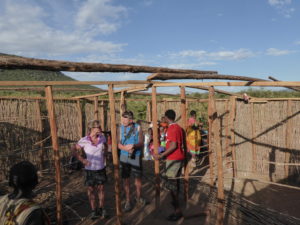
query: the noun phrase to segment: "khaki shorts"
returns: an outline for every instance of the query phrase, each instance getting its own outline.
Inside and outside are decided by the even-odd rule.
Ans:
[[[179,184],[180,180],[178,179],[172,179],[180,176],[183,165],[183,160],[167,160],[166,162],[166,166],[165,181],[164,185],[167,189],[175,192],[179,190]]]

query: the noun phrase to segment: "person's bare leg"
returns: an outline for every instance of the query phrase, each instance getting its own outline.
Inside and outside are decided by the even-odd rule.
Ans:
[[[103,208],[104,206],[104,200],[105,198],[104,185],[102,184],[97,186],[97,190],[99,202],[99,208]]]
[[[91,186],[88,186],[87,192],[89,200],[90,205],[92,210],[95,210],[96,208],[96,201],[95,188]]]
[[[126,197],[126,202],[130,202],[130,185],[129,178],[124,178],[123,180],[125,193]]]
[[[137,200],[138,199],[141,197],[141,189],[142,185],[141,178],[135,178],[136,193]]]

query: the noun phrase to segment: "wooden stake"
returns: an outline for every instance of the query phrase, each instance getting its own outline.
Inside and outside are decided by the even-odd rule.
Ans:
[[[37,118],[36,117],[38,124],[38,132],[40,132],[40,134],[39,136],[41,140],[43,139],[43,122],[41,117],[40,102],[39,100],[36,100],[35,103],[36,114]],[[44,166],[44,145],[43,141],[41,141],[39,145],[40,145],[39,157],[40,161],[40,170],[43,170]]]
[[[184,136],[186,136],[186,134],[185,132],[187,128],[187,124],[186,111],[187,111],[186,102],[185,87],[180,87],[181,93],[181,117],[182,125],[184,133]],[[190,164],[187,158],[187,150],[186,145],[184,150],[185,154],[184,171],[184,192],[185,200],[187,201],[189,197],[188,193],[189,187],[189,168]]]
[[[54,153],[55,168],[56,174],[55,173],[56,189],[56,214],[57,220],[56,224],[61,225],[62,225],[62,197],[61,182],[60,161],[59,148],[58,141],[57,128],[55,116],[55,111],[53,102],[52,87],[50,86],[46,86],[45,89],[46,99],[49,119],[51,132],[52,145]]]
[[[230,103],[231,107],[230,112],[230,139],[231,151],[233,162],[232,167],[233,165],[233,177],[237,177],[237,167],[236,160],[235,145],[235,141],[234,126],[236,106],[236,98],[235,96],[231,96],[230,99]]]
[[[287,122],[286,129],[286,137],[285,135],[286,143],[286,149],[289,150],[291,149],[292,131],[291,133],[292,126],[291,119],[293,118],[290,118],[292,114],[291,101],[292,100],[288,100],[287,105],[287,118],[289,118]],[[289,163],[290,157],[290,153],[291,152],[287,151],[285,153],[285,163]],[[286,165],[284,167],[285,174],[285,178],[288,178],[289,174],[289,167],[290,166]]]
[[[100,121],[102,130],[104,131],[106,130],[105,123],[105,112],[104,107],[105,109],[104,104],[105,104],[104,101],[101,101],[100,104]]]
[[[213,148],[215,148],[217,155],[218,180],[218,192],[217,196],[218,202],[218,206],[217,225],[222,225],[224,221],[224,199],[225,201],[224,192],[224,186],[223,167],[222,152],[220,140],[221,136],[220,130],[221,131],[220,125],[216,109],[216,106],[214,98],[214,88],[210,86],[209,91],[209,100],[211,111],[210,118],[212,121],[212,130],[211,134],[214,141],[213,142]]]
[[[82,113],[81,104],[80,100],[77,100],[76,103],[77,103],[78,119],[78,132],[79,140],[83,135],[83,124]]]
[[[156,91],[156,87],[152,87],[152,114],[153,132],[153,137],[154,153],[157,154],[158,154],[158,149],[159,145],[158,140],[158,128],[157,119],[158,121],[157,114],[157,106]],[[159,166],[159,162],[160,161],[156,160],[154,162],[155,169],[156,185],[155,184],[156,193],[155,197],[156,203],[156,208],[157,210],[160,203],[160,180],[159,173],[160,173]]]
[[[147,101],[147,121],[150,122],[152,121],[152,115],[151,110],[152,112],[151,107],[151,102],[149,101]]]
[[[210,186],[213,187],[214,185],[214,175],[213,158],[214,158],[213,151],[213,146],[212,131],[213,119],[212,121],[213,111],[212,112],[213,108],[212,104],[213,102],[214,93],[212,93],[213,89],[208,89],[212,91],[209,92],[208,111],[208,126],[209,124],[208,133],[208,147],[209,153],[208,151],[209,157],[210,175]]]
[[[254,142],[255,136],[255,125],[256,125],[254,117],[254,103],[251,103],[251,123],[252,139],[252,160],[253,158],[252,165],[252,172],[255,173],[257,169],[256,168],[256,163],[257,157],[256,146]]]
[[[226,118],[226,122],[225,137],[226,137],[225,142],[226,149],[225,150],[227,156],[229,153],[229,147],[230,143],[229,132],[230,123],[229,108],[229,101],[227,101],[226,104],[226,114],[227,114]],[[226,165],[230,166],[230,164],[227,164],[228,160],[229,162],[229,157],[226,157],[227,162],[226,163]]]
[[[124,97],[125,94],[123,90],[121,93],[120,108],[120,120],[122,117],[122,115],[125,110],[126,112],[126,110],[125,95]]]
[[[99,120],[98,111],[98,97],[94,97],[94,120]]]
[[[118,153],[117,144],[117,134],[116,119],[115,104],[113,88],[113,85],[109,85],[109,101],[110,107],[111,127],[112,147],[112,152],[114,169],[115,189],[116,200],[115,201],[116,205],[117,223],[119,225],[121,225],[122,213],[121,208],[120,187],[119,165]]]

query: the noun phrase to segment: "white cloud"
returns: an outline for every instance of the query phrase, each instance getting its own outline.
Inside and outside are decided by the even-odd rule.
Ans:
[[[77,29],[76,25],[71,23],[69,30],[57,25],[55,26],[49,23],[49,17],[54,16],[41,5],[35,4],[25,3],[21,0],[9,1],[10,0],[4,1],[0,3],[1,12],[0,17],[0,52],[15,54],[34,57],[44,56],[63,56],[75,54],[113,54],[121,51],[124,44],[114,43],[107,41],[103,41],[94,35],[99,34],[99,31],[94,31],[96,28],[103,27],[102,33],[114,30],[115,29],[113,23],[109,23],[104,19],[100,25],[87,16],[82,20],[81,24],[84,24],[84,21],[90,23],[91,27],[83,29],[85,30]],[[120,7],[115,8],[108,6],[101,11],[98,6],[98,12],[104,17],[109,14],[110,9],[112,14],[108,16],[118,20],[118,13],[124,10]],[[108,5],[109,1],[107,0],[101,1],[103,5]],[[79,12],[83,12],[84,5],[83,8],[80,8]],[[68,11],[68,7],[63,10]]]
[[[89,0],[85,2],[79,10],[75,19],[75,23],[80,29],[85,30],[92,30],[96,33],[103,34],[108,34],[116,31],[120,27],[119,21],[120,17],[124,16],[127,12],[126,8],[122,6],[114,6],[110,4],[112,0]]]
[[[175,57],[187,58],[188,57],[195,58],[199,60],[208,60],[206,59],[213,60],[239,60],[252,57],[256,54],[247,49],[237,49],[239,50],[229,51],[225,51],[209,52],[202,50],[186,50],[176,53],[172,53],[171,52],[170,57],[174,58]]]
[[[287,18],[290,18],[294,12],[296,10],[292,7],[289,6],[292,4],[292,0],[268,0],[268,3],[273,7],[277,9],[279,13],[283,15]]]
[[[287,50],[281,50],[274,48],[270,48],[266,50],[266,55],[276,56],[287,55],[293,53],[293,51]]]

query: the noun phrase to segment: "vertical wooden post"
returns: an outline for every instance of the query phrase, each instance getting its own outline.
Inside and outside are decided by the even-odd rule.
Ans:
[[[80,139],[83,135],[83,121],[82,116],[81,103],[79,98],[76,103],[77,103],[78,120],[78,135]]]
[[[156,87],[152,87],[152,114],[153,132],[153,137],[154,153],[157,154],[158,154],[158,149],[159,145],[158,140],[158,128],[157,119],[158,121],[157,114],[157,104]],[[157,160],[154,161],[156,182],[155,188],[156,192],[155,198],[156,202],[156,209],[157,209],[160,203],[160,181],[159,172],[160,174],[159,165],[159,161]]]
[[[251,141],[252,139],[252,157],[253,161],[252,162],[252,172],[255,173],[256,171],[257,162],[257,158],[256,145],[254,144],[255,134],[255,127],[256,125],[254,117],[254,104],[252,101],[251,106],[251,125],[252,137]]]
[[[152,112],[151,107],[151,102],[149,101],[147,101],[147,122],[151,122],[152,120],[152,115],[151,110]]]
[[[163,114],[167,109],[167,101],[165,99],[163,102],[163,110],[164,108]]]
[[[229,135],[230,121],[229,104],[229,100],[227,100],[226,103],[226,115],[227,113],[226,120],[226,124],[225,135],[226,139],[225,143],[226,149],[225,148],[226,156],[226,168],[230,167],[230,164],[228,163],[229,159],[229,150],[230,140]]]
[[[184,132],[185,135],[183,136],[186,136],[187,123],[186,112],[186,101],[185,88],[183,85],[181,88],[180,86],[181,100],[181,113],[182,125]],[[187,156],[187,150],[185,145],[184,153],[185,151],[185,155],[184,172],[184,192],[185,200],[187,201],[189,197],[188,195],[189,185],[189,162]]]
[[[211,134],[214,141],[213,142],[213,146],[215,149],[217,154],[218,182],[218,192],[217,194],[218,204],[217,225],[221,225],[223,224],[224,216],[224,185],[223,168],[222,151],[220,142],[221,134],[221,130],[219,121],[216,109],[216,105],[214,97],[214,89],[211,85],[211,87],[209,87],[209,102],[211,110],[210,119],[213,121],[212,126],[212,130]]]
[[[38,126],[38,132],[40,132],[40,134],[39,136],[41,140],[43,140],[43,122],[41,117],[40,102],[39,100],[36,100],[35,103],[36,114]],[[44,145],[43,141],[41,141],[39,145],[40,145],[40,149],[41,148],[39,152],[40,170],[43,170],[44,166]]]
[[[120,188],[120,183],[119,168],[119,164],[117,144],[118,137],[117,136],[116,118],[115,105],[114,93],[112,84],[110,84],[108,89],[109,95],[110,112],[111,122],[111,127],[112,147],[112,151],[114,170],[115,187],[115,191],[116,199],[115,197],[116,204],[117,224],[121,225],[121,221],[122,213],[121,209]]]
[[[231,96],[230,99],[230,103],[231,107],[230,112],[230,138],[231,152],[233,164],[232,163],[233,169],[233,177],[237,177],[237,164],[236,160],[235,145],[235,139],[234,126],[236,106],[236,98],[235,96]]]
[[[46,98],[48,113],[49,120],[50,124],[51,134],[52,145],[54,153],[55,168],[56,174],[55,178],[56,184],[56,209],[57,223],[55,224],[62,225],[62,199],[61,182],[60,161],[59,148],[58,141],[57,128],[55,115],[55,111],[53,102],[52,87],[50,86],[46,86],[45,89]]]
[[[100,119],[101,127],[103,131],[106,130],[105,123],[105,112],[104,107],[105,109],[104,105],[104,101],[101,101],[100,104]]]
[[[287,117],[286,132],[286,137],[285,135],[286,143],[286,149],[287,151],[285,153],[285,163],[289,163],[290,157],[291,141],[293,137],[292,138],[292,133],[294,132],[291,132],[292,126],[291,119],[293,118],[290,118],[292,114],[291,100],[288,100],[287,105]],[[285,178],[288,178],[289,174],[289,167],[290,166],[286,165],[284,167],[285,174]]]
[[[210,186],[213,187],[214,185],[214,173],[213,160],[214,158],[213,151],[214,145],[213,147],[212,129],[213,122],[212,118],[213,114],[213,106],[212,106],[214,94],[213,92],[214,90],[213,88],[209,93],[208,110],[208,126],[209,124],[208,131],[208,152],[209,158],[210,176]]]
[[[98,97],[96,97],[98,96],[94,97],[94,120],[99,120],[98,113]]]
[[[120,107],[120,120],[122,117],[122,115],[125,110],[126,112],[126,108],[125,95],[124,91],[121,92]]]

